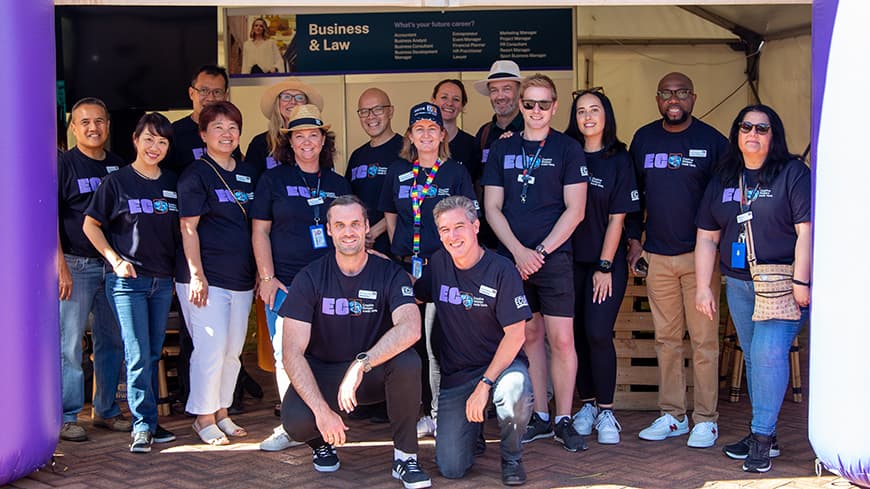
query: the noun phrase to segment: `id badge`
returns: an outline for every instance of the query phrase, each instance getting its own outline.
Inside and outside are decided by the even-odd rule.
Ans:
[[[744,269],[746,266],[746,244],[741,242],[733,242],[731,249],[731,269]]]
[[[327,247],[326,234],[324,225],[320,224],[310,225],[309,228],[313,249],[322,249]]]
[[[307,199],[307,202],[309,206],[315,206],[324,204],[324,200],[323,198],[318,196],[319,197],[315,197]]]
[[[752,220],[753,216],[752,211],[748,211],[737,215],[737,220],[738,224],[741,224],[746,222]]]
[[[535,182],[535,177],[533,176],[528,176],[520,174],[516,180],[520,183],[527,183],[532,186]]]
[[[423,259],[419,257],[415,256],[412,259],[412,275],[415,279],[419,279],[422,277],[423,269]]]

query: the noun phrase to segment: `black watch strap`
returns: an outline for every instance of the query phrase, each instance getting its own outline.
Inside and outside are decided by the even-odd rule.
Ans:
[[[608,260],[600,260],[597,268],[599,272],[606,273],[611,273],[612,271],[612,262]]]

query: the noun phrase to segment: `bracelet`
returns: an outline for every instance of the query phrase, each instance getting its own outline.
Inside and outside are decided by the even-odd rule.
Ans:
[[[793,278],[792,280],[793,284],[809,287],[811,286],[811,282],[804,282]]]
[[[483,375],[480,381],[489,386],[492,387],[493,387],[495,382]]]
[[[262,277],[260,280],[264,282],[267,282],[271,280],[276,276],[273,275],[269,275],[271,276]]]

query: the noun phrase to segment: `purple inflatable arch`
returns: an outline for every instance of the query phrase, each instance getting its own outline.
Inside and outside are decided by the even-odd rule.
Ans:
[[[49,461],[57,442],[61,419],[57,283],[55,263],[57,232],[57,192],[55,126],[55,52],[53,22],[53,2],[49,0],[12,0],[0,2],[0,87],[3,115],[0,119],[0,146],[3,150],[3,180],[4,196],[0,210],[0,256],[3,262],[0,278],[0,303],[2,307],[2,337],[0,343],[0,417],[4,425],[0,443],[0,485],[26,475]]]

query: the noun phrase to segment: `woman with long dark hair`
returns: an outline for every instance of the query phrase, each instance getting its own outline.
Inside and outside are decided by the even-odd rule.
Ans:
[[[696,309],[712,318],[718,304],[709,286],[718,247],[720,268],[727,281],[726,295],[730,312],[744,353],[746,377],[752,408],[752,416],[749,435],[737,442],[724,447],[724,453],[731,458],[744,460],[743,471],[766,472],[771,468],[771,458],[779,455],[776,433],[776,423],[789,378],[789,349],[806,319],[810,300],[811,222],[811,181],[809,168],[799,157],[789,152],[782,120],[773,109],[764,105],[751,105],[740,111],[731,126],[729,154],[715,168],[715,175],[708,186],[697,217],[698,229],[695,256],[697,290]],[[753,320],[757,298],[753,274],[746,255],[753,248],[757,264],[794,265],[790,285],[784,292],[794,311],[793,318]]]
[[[283,319],[276,314],[287,295],[287,289],[295,276],[304,266],[329,252],[334,245],[325,233],[326,209],[336,197],[351,193],[350,185],[343,177],[334,172],[335,138],[329,131],[330,125],[323,123],[318,105],[296,105],[292,111],[276,152],[279,165],[263,173],[257,186],[257,197],[251,210],[253,225],[252,239],[259,278],[259,296],[266,304],[266,319],[275,355],[276,379],[281,400],[291,384],[282,364],[282,329]],[[280,424],[268,438],[261,443],[260,448],[267,451],[278,451],[299,444],[287,436]]]
[[[620,440],[620,426],[613,413],[613,401],[616,382],[616,356],[613,340],[613,329],[627,286],[626,240],[623,235],[623,225],[626,214],[640,209],[637,188],[631,158],[624,145],[617,137],[616,120],[611,102],[599,87],[574,92],[570,122],[565,134],[578,140],[584,149],[589,178],[585,218],[576,229],[572,237],[575,292],[574,338],[578,358],[577,387],[582,405],[573,422],[576,431],[582,435],[590,435],[594,427],[600,444],[617,444]]]

